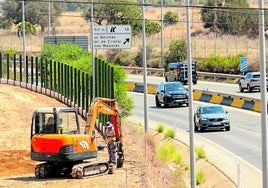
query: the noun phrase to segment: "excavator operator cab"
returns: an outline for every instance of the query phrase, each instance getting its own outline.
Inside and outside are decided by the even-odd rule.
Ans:
[[[68,107],[60,107],[56,108],[50,107],[43,107],[45,108],[40,108],[34,111],[32,118],[32,122],[31,137],[36,134],[75,134],[80,133],[79,121],[78,120],[78,115],[75,109]]]

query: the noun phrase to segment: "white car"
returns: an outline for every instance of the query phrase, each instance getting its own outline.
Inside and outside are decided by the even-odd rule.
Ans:
[[[239,91],[242,92],[245,90],[243,89],[249,90],[247,91],[251,92],[256,89],[260,91],[260,87],[261,83],[260,78],[260,72],[249,72],[239,80]],[[266,74],[267,87],[265,88],[268,88],[268,78]]]

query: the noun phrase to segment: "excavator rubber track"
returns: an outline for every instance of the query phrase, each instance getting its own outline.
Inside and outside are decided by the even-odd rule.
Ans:
[[[95,176],[107,174],[109,171],[109,163],[107,162],[82,162],[84,163],[80,163],[73,166],[71,174],[72,178],[81,179],[92,176]]]

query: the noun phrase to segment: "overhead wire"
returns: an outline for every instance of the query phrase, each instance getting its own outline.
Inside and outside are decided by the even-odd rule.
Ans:
[[[247,15],[250,10],[251,14],[258,15],[258,11],[256,10],[260,10],[259,8],[247,7],[231,7],[211,6],[191,5],[188,7],[192,10],[196,9],[205,10],[226,12],[241,14],[241,16]],[[107,2],[107,0],[99,0],[94,2],[93,3],[95,5],[108,5],[106,6],[112,5],[116,5],[120,6],[121,5],[142,6],[159,7],[160,9],[161,5],[164,8],[185,8],[188,6],[182,5],[172,4],[168,5],[164,4],[163,5],[159,4],[143,4],[135,2],[125,1]],[[89,5],[93,2],[89,1],[85,1],[77,0],[79,1],[72,0],[74,1],[56,0],[27,0],[27,2],[34,2],[41,3],[39,2],[62,3],[68,4],[72,3],[87,4]],[[71,15],[65,14],[60,16],[65,17],[79,17],[84,18],[83,14],[79,15]],[[155,19],[149,18],[151,19],[146,19],[151,21],[158,22],[162,20],[158,19]],[[141,18],[135,19],[137,18],[126,18],[126,20],[141,20]],[[202,21],[194,20],[192,20],[192,23],[202,23]],[[48,15],[48,13],[42,13],[38,15]],[[180,21],[180,20],[176,22],[179,23],[183,23],[186,21]],[[268,9],[264,8],[265,11],[268,11]],[[255,14],[254,12],[253,10],[255,10]],[[27,16],[27,11],[26,14]],[[99,17],[94,17],[97,18]]]

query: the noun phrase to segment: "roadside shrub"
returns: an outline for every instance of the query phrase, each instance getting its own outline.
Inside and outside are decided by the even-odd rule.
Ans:
[[[172,40],[170,43],[169,48],[165,55],[165,65],[166,67],[168,63],[173,62],[182,61],[186,59],[187,55],[187,47],[186,40]]]
[[[197,185],[201,184],[204,180],[204,175],[202,171],[198,171],[196,175],[196,185]]]
[[[135,63],[138,67],[142,67],[143,65],[143,46],[142,46],[140,47],[139,48],[139,52],[138,50],[137,54],[135,58],[134,57]],[[146,47],[146,51],[147,59],[151,59],[153,55],[153,47],[151,45],[147,45]]]
[[[156,57],[156,58],[151,59],[149,62],[149,67],[154,68],[159,68],[161,65],[160,59]]]
[[[134,60],[136,53],[131,53],[127,51],[124,51],[116,49],[115,50],[111,50],[107,51],[106,55],[107,59],[107,61],[112,62],[113,62],[118,65],[125,66],[135,66],[135,60]]]
[[[160,124],[159,124],[156,129],[157,132],[162,133],[164,129],[164,125]]]
[[[169,138],[174,138],[174,129],[173,129],[169,128],[171,129],[167,129],[165,133],[165,138],[171,137]]]
[[[92,74],[92,65],[91,58],[92,60],[91,54],[74,44],[68,43],[62,43],[57,45],[53,44],[44,44],[42,48],[41,57],[42,58],[60,62],[67,64],[73,67],[90,75]],[[131,114],[131,110],[135,107],[132,98],[128,97],[127,93],[127,89],[125,84],[126,74],[124,70],[119,66],[114,63],[110,63],[108,64],[114,68],[114,77],[115,85],[114,83],[115,93],[115,97],[119,103],[120,115],[123,117],[129,116]]]
[[[222,73],[231,74],[239,74],[240,70],[240,58],[246,56],[243,54],[237,54],[239,55],[229,56],[221,56],[215,55],[217,56],[211,56],[205,59],[197,64],[197,67],[199,71],[210,72]]]
[[[175,153],[173,157],[173,162],[176,162],[174,163],[179,164],[181,161],[181,155],[179,153]]]
[[[9,56],[12,60],[15,54],[16,54],[17,50],[13,48],[8,48],[10,49],[6,49],[4,52],[5,55],[9,54]]]
[[[204,149],[200,147],[196,147],[195,150],[196,155],[200,158],[206,159],[206,154],[204,150],[202,150]]]
[[[179,164],[181,160],[181,156],[180,153],[177,152],[175,146],[173,144],[169,143],[165,144],[163,144],[163,145],[157,148],[157,158],[163,162],[163,163],[176,162],[174,163]]]

